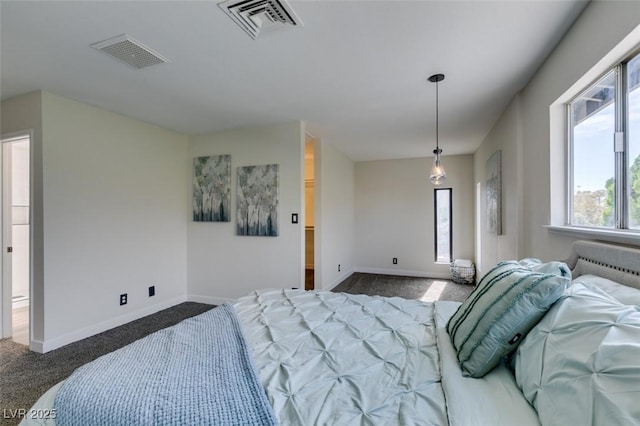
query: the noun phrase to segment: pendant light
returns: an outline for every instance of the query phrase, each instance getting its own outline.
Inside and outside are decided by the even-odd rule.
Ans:
[[[434,154],[434,160],[430,175],[430,181],[435,185],[440,185],[446,180],[446,173],[441,161],[441,155],[442,151],[439,147],[439,140],[438,105],[438,83],[445,78],[444,74],[435,74],[428,78],[429,81],[436,84],[436,148],[433,152]]]

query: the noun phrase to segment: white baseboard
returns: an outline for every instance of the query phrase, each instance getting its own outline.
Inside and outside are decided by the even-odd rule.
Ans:
[[[356,272],[374,274],[389,275],[404,276],[425,278],[440,279],[451,279],[451,275],[449,273],[431,272],[421,271],[379,268],[355,267],[354,270]]]
[[[225,303],[231,303],[235,302],[235,299],[214,297],[189,294],[191,295],[187,295],[187,301],[207,304],[214,305],[221,305]]]
[[[34,352],[39,353],[44,353],[44,347],[45,343],[42,341],[35,340],[31,340],[29,345],[29,349]]]
[[[41,353],[45,353],[69,344],[92,336],[146,316],[187,301],[186,296],[179,296],[136,311],[107,320],[49,340],[41,341],[31,340],[30,345],[30,349],[35,352]]]

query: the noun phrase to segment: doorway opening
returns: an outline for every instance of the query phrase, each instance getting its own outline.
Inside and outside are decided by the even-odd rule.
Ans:
[[[28,133],[17,136],[2,138],[2,240],[3,244],[2,269],[2,337],[11,337],[15,342],[29,346],[30,341],[31,271],[31,226],[30,155],[31,138]]]
[[[314,200],[315,194],[314,145],[314,139],[310,136],[306,134],[305,143],[305,177],[304,181],[305,187],[305,290],[313,290],[315,287],[315,230],[315,223],[314,212],[315,204]]]

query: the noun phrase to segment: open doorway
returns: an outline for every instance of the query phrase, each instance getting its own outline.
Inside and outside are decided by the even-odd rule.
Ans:
[[[31,266],[30,181],[30,134],[2,138],[2,240],[3,244],[2,269],[2,337],[11,337],[17,343],[29,345],[30,335]]]
[[[314,145],[314,139],[310,136],[306,134],[305,143],[305,178],[304,182],[305,188],[305,290],[313,290],[315,287],[315,225],[314,208],[315,204],[314,200],[315,194]]]

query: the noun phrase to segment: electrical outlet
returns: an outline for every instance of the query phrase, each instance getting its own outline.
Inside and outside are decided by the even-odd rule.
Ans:
[[[339,273],[341,270],[341,266],[342,265],[338,264],[338,268],[337,269]]]
[[[392,260],[392,262],[394,265],[398,264],[398,259],[394,257]]]
[[[120,295],[120,305],[124,305],[128,303],[127,302],[128,297],[126,293]]]
[[[155,295],[155,286],[150,286],[148,289],[148,296],[151,297]]]

